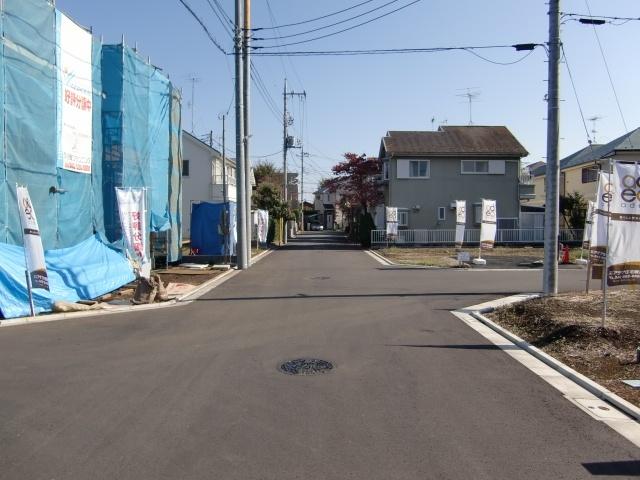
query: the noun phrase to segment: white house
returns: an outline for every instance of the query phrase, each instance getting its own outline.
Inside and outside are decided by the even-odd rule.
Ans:
[[[190,239],[191,204],[204,201],[213,202],[236,201],[236,167],[234,159],[226,158],[226,175],[227,191],[226,200],[223,194],[223,180],[222,155],[219,151],[184,130],[182,135],[183,151],[182,190],[182,230],[184,239]]]

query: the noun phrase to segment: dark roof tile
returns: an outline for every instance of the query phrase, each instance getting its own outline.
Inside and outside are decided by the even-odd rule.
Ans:
[[[387,136],[383,138],[383,148],[388,155],[493,155],[523,157],[529,154],[508,129],[503,126],[442,126],[436,131],[389,131]]]

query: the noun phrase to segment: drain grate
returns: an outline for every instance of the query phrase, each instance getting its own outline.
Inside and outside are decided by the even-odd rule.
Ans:
[[[333,365],[329,362],[324,360],[311,358],[301,358],[288,361],[282,364],[279,368],[282,373],[293,375],[310,375],[327,373],[333,369]]]

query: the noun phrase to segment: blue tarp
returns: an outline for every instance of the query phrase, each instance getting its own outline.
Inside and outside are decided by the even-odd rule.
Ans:
[[[235,229],[236,206],[235,202],[217,203],[200,202],[192,204],[191,223],[191,248],[199,254],[204,255],[235,255],[236,234]],[[227,249],[224,248],[224,240],[225,236],[223,219],[226,213],[230,225],[227,237]]]
[[[82,299],[92,299],[114,290],[136,279],[129,263],[120,253],[103,243],[96,235],[72,247],[62,249],[45,251],[45,257],[49,278],[50,292],[39,289],[33,290],[35,307],[38,313],[50,311],[55,300],[75,302]],[[23,247],[0,243],[0,310],[4,318],[9,318],[30,315],[25,275],[25,260]]]

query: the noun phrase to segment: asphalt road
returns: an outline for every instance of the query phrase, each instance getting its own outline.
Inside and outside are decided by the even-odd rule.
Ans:
[[[385,479],[533,479],[638,478],[640,451],[611,429],[574,407],[555,390],[450,314],[450,310],[510,294],[539,290],[541,271],[511,272],[385,269],[361,251],[351,248],[328,233],[317,233],[291,243],[193,303],[182,307],[0,329],[0,479]],[[304,377],[281,374],[277,368],[283,361],[308,355],[333,362],[336,368],[328,374]],[[580,288],[583,273],[570,270],[560,272],[562,289]]]

